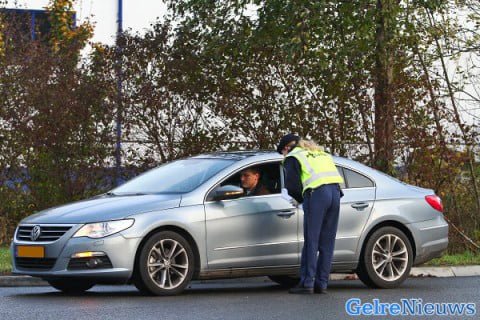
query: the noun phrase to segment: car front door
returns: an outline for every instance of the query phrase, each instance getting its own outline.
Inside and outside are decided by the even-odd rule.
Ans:
[[[261,165],[263,180],[271,194],[256,196],[244,196],[238,199],[215,201],[208,197],[205,203],[208,267],[214,269],[277,266],[290,266],[299,264],[298,210],[280,195],[281,169],[279,161]],[[239,175],[243,168],[222,182],[219,186],[230,184],[239,185]]]

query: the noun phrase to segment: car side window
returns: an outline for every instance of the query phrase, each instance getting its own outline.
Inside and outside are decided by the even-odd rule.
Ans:
[[[281,171],[280,163],[276,162],[274,163],[270,163],[251,166],[241,170],[220,184],[221,186],[228,185],[232,185],[244,188],[245,190],[245,196],[258,196],[272,194],[277,194],[281,192],[281,184],[280,169]],[[253,188],[254,192],[251,192],[246,188],[251,181],[252,175],[254,175],[257,171],[259,174],[258,184]],[[244,181],[242,185],[242,173]]]
[[[347,188],[357,188],[374,187],[374,182],[370,179],[363,175],[352,170],[346,168],[342,168],[343,170],[344,176],[346,183]]]
[[[281,178],[280,173],[282,169],[281,165],[277,162],[278,163],[273,163],[264,165],[262,183],[264,183],[272,194],[277,194],[281,193]]]

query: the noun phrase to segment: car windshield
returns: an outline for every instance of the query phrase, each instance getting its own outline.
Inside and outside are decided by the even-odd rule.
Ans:
[[[219,159],[200,159],[187,159],[171,162],[149,171],[129,181],[117,188],[112,190],[109,194],[117,195],[128,194],[172,193],[184,193],[189,192],[195,189],[221,170],[232,164],[235,160]]]

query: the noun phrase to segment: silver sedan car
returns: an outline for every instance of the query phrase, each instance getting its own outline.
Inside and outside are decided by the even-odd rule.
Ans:
[[[181,293],[191,280],[259,276],[268,276],[274,281],[286,287],[296,283],[298,275],[303,238],[303,209],[294,205],[282,194],[283,178],[282,157],[274,152],[247,151],[205,154],[171,162],[149,171],[105,194],[89,199],[45,210],[21,220],[11,246],[14,273],[44,278],[55,288],[70,293],[82,292],[99,283],[132,283],[143,292],[156,295],[171,295]],[[334,157],[337,167],[344,180],[339,225],[336,239],[332,272],[355,272],[366,285],[375,288],[391,288],[399,286],[407,277],[411,267],[438,256],[448,247],[448,226],[443,216],[441,200],[433,191],[409,185],[352,160]],[[256,196],[246,195],[240,184],[240,172],[254,166],[261,174],[261,182],[270,193]]]

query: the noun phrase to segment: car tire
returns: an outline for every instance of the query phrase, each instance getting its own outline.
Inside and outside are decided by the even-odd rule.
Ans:
[[[279,276],[268,276],[269,279],[276,283],[285,288],[291,288],[295,286],[299,283],[300,278],[299,278],[295,276],[281,275]]]
[[[176,232],[168,231],[161,231],[150,237],[143,246],[140,253],[136,268],[136,274],[133,279],[135,286],[144,294],[163,296],[180,294],[189,283],[193,276],[195,264],[193,251],[189,242],[182,236]]]
[[[60,280],[47,280],[48,283],[53,287],[58,290],[68,294],[81,294],[88,290],[92,288],[95,284],[88,281],[76,279],[64,279]]]
[[[413,263],[413,250],[409,239],[402,231],[397,228],[388,226],[389,227],[382,227],[375,231],[368,239],[362,252],[357,270],[357,275],[362,282],[369,287],[374,288],[383,288],[387,289],[397,287],[406,280],[409,274]]]

